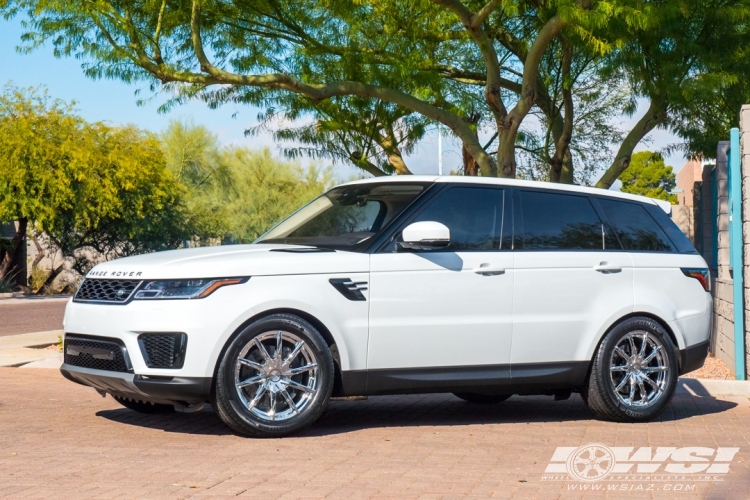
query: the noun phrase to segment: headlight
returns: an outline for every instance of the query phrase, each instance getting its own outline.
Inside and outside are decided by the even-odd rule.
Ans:
[[[136,293],[134,299],[196,299],[206,297],[219,288],[225,286],[239,284],[247,282],[249,278],[224,278],[220,279],[198,279],[176,280],[159,280],[146,282]]]

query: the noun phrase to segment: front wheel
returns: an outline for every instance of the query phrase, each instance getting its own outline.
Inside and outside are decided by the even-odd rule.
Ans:
[[[673,343],[662,326],[651,318],[635,317],[624,321],[611,330],[602,341],[594,357],[590,375],[584,390],[584,399],[591,410],[600,418],[621,422],[642,422],[651,420],[660,414],[669,402],[675,390],[679,369],[676,351]]]
[[[252,437],[281,437],[303,429],[317,420],[323,412],[332,392],[334,377],[333,361],[329,348],[321,335],[309,322],[291,314],[277,314],[262,319],[250,325],[236,337],[225,351],[217,372],[215,394],[216,412],[223,421],[237,433]]]

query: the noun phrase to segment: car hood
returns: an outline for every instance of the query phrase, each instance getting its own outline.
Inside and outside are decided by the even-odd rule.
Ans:
[[[89,278],[150,279],[208,278],[308,274],[322,274],[367,272],[369,268],[369,254],[341,251],[329,251],[294,245],[250,244],[193,248],[158,252],[123,258],[98,264],[85,276]]]

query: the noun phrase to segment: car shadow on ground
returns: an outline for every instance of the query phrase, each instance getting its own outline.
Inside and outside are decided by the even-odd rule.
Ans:
[[[332,401],[319,421],[295,436],[308,437],[342,434],[372,428],[423,426],[427,427],[462,426],[511,423],[557,423],[582,420],[591,420],[595,418],[576,393],[564,401],[556,401],[550,396],[515,396],[504,402],[494,405],[479,405],[466,403],[449,394],[430,395],[382,396],[359,401]],[[170,432],[209,435],[226,435],[231,433],[207,404],[203,410],[190,414],[143,415],[127,409],[105,410],[98,412],[97,416],[119,423]],[[654,422],[666,422],[724,412],[736,407],[736,403],[711,397],[698,397],[687,395],[676,395],[666,409]]]

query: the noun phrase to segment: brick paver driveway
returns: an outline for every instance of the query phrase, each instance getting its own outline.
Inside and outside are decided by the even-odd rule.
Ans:
[[[334,402],[318,424],[296,437],[273,440],[251,440],[232,435],[209,409],[190,415],[143,416],[122,408],[109,397],[103,399],[90,389],[67,382],[54,370],[0,369],[0,498],[185,498],[189,497],[294,498],[602,498],[747,498],[750,493],[750,402],[745,398],[708,398],[676,397],[659,422],[626,425],[595,421],[577,396],[557,403],[548,397],[515,397],[497,407],[472,406],[448,395],[371,398],[360,402]],[[645,481],[584,483],[543,481],[544,471],[557,446],[575,447],[596,442],[612,447],[741,447],[723,481]],[[602,492],[608,485],[619,490]]]

